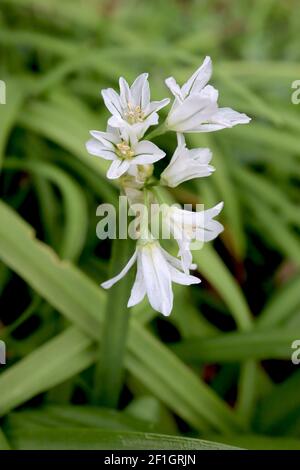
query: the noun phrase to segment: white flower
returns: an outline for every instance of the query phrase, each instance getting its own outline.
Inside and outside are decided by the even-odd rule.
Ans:
[[[110,179],[114,179],[118,178],[129,170],[130,166],[135,165],[146,165],[151,164],[159,160],[165,156],[165,152],[161,150],[152,142],[144,140],[139,142],[134,134],[132,134],[125,129],[119,129],[108,126],[107,132],[93,131],[89,131],[93,138],[86,143],[86,148],[91,155],[97,156],[107,160],[112,160],[112,163],[107,173],[107,177]]]
[[[135,252],[121,272],[112,279],[101,284],[106,290],[112,286],[122,278],[123,278],[137,260],[137,271],[135,280],[128,303],[128,307],[132,307],[142,301],[146,294],[153,309],[167,316],[171,313],[173,305],[173,300],[172,281],[178,284],[187,285],[196,284],[202,282],[198,278],[182,272],[180,260],[172,256],[164,250],[156,240],[149,239],[146,243],[138,243]]]
[[[162,184],[173,188],[186,181],[196,178],[209,176],[214,170],[213,166],[209,165],[212,155],[211,151],[207,148],[196,148],[190,150],[186,148],[186,143],[182,134],[178,134],[178,145],[169,164],[161,174],[161,182]]]
[[[156,112],[171,102],[168,98],[158,101],[150,102],[150,91],[147,72],[137,77],[130,88],[125,78],[119,78],[120,95],[113,89],[106,89],[101,92],[106,106],[113,116],[108,120],[108,124],[114,127],[124,127],[124,125],[130,128],[139,139],[143,136],[149,127],[158,123],[159,116]]]
[[[221,202],[211,209],[195,212],[189,211],[181,209],[175,206],[170,206],[164,209],[164,217],[163,219],[169,231],[173,236],[177,242],[179,247],[179,255],[181,256],[183,269],[186,273],[190,269],[192,261],[192,255],[190,249],[190,242],[194,240],[205,243],[214,239],[222,232],[224,228],[222,224],[214,219],[221,211],[223,207],[223,202]]]
[[[238,124],[247,124],[251,119],[245,114],[236,112],[230,108],[219,108],[217,103],[218,97],[218,91],[213,87],[207,84],[210,79],[212,72],[212,63],[210,57],[206,57],[203,63],[184,85],[180,88],[173,77],[167,79],[166,84],[175,97],[175,100],[167,118],[166,125],[168,129],[180,132],[209,132],[232,127]]]

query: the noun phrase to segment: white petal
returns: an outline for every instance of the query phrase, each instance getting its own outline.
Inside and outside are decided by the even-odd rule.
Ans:
[[[138,253],[137,262],[137,271],[135,281],[131,291],[131,294],[127,305],[128,307],[132,307],[137,304],[141,302],[144,298],[146,294],[145,282],[144,281],[141,263],[139,254]]]
[[[197,278],[188,274],[187,275],[181,271],[182,267],[182,261],[169,254],[168,252],[161,247],[161,250],[168,264],[171,275],[172,281],[179,284],[183,284],[188,285],[202,282]],[[187,270],[186,272],[190,269],[195,269],[197,265],[193,265],[191,262],[187,262],[186,265]],[[188,258],[191,260],[191,257]]]
[[[135,251],[132,257],[131,257],[126,265],[118,275],[109,280],[102,283],[101,286],[106,289],[108,289],[111,287],[122,278],[124,277],[133,265],[135,263],[137,256],[137,250],[135,250]]]
[[[165,152],[164,152],[158,148],[155,144],[149,141],[140,141],[135,147],[135,152],[134,163],[137,164],[146,164],[153,163],[161,159],[165,156]]]
[[[206,242],[215,239],[224,229],[223,225],[219,222],[213,219],[215,217],[219,214],[223,207],[223,201],[212,208],[204,211],[200,212],[193,213],[194,217],[193,223],[197,228],[195,234],[195,239],[197,240]]]
[[[207,84],[211,77],[212,73],[212,63],[211,58],[207,56],[204,60],[202,64],[191,77],[183,86],[181,90],[184,97],[187,97],[189,94],[198,92]]]
[[[201,125],[195,132],[210,132],[220,130],[226,128],[230,128],[238,124],[246,124],[250,122],[251,118],[246,115],[247,114],[237,112],[229,108],[219,108],[207,121],[207,123]]]
[[[153,309],[160,312],[164,315],[168,316],[171,312],[173,304],[173,294],[171,284],[171,278],[169,269],[167,263],[162,254],[158,246],[151,244],[141,248],[141,261],[148,299]]]
[[[168,253],[165,249],[161,247],[160,249],[168,263],[176,269],[181,269],[181,263],[180,259],[177,258]]]
[[[120,128],[126,124],[126,122],[119,114],[118,116],[114,115],[115,116],[111,116],[108,120],[108,125],[112,128]]]
[[[204,100],[206,98],[216,103],[218,101],[219,93],[217,89],[210,85],[208,85],[204,87],[199,94]]]
[[[190,129],[195,129],[199,126],[204,122],[208,122],[211,117],[217,110],[217,105],[213,102],[208,99],[204,99],[199,96],[201,95],[193,95],[188,98],[173,111],[171,110],[167,119],[167,124],[169,128],[178,132],[190,132]]]
[[[224,202],[222,201],[216,205],[215,206],[211,208],[206,210],[205,212],[207,217],[211,218],[217,216],[222,210],[224,206]]]
[[[107,125],[106,132],[110,134],[112,134],[117,138],[120,140],[121,140],[121,136],[120,129],[110,125],[108,121]]]
[[[157,113],[152,113],[142,122],[140,122],[132,124],[125,123],[125,127],[126,126],[131,129],[131,132],[135,135],[137,139],[141,139],[144,135],[150,126],[158,124],[159,117]]]
[[[128,84],[126,80],[122,77],[121,76],[119,80],[120,94],[120,99],[122,107],[125,108],[129,105],[127,104],[132,102],[132,97],[130,89]]]
[[[184,100],[183,99],[183,96],[179,85],[176,82],[174,78],[175,77],[170,77],[166,79],[165,82],[167,86],[170,90],[173,95],[180,101]]]
[[[218,236],[224,229],[223,225],[219,222],[214,220],[211,220],[205,227],[203,233],[204,237],[202,239],[202,235],[199,237],[197,233],[196,234],[195,239],[200,241],[203,240],[204,242],[208,242],[213,240],[218,237]]]
[[[175,151],[169,164],[161,174],[161,183],[171,187],[175,187],[185,181],[195,178],[209,176],[214,170],[213,166],[208,165],[212,155],[209,149],[203,149],[201,148],[189,150],[180,143]],[[177,134],[179,142],[185,142],[179,137],[183,134]]]
[[[90,140],[86,142],[86,148],[88,152],[92,155],[100,157],[106,160],[113,160],[117,159],[117,157],[114,152],[114,151],[109,149],[102,144],[98,141],[94,139],[90,139]]]
[[[189,269],[192,269],[192,254],[189,248],[190,247],[184,246],[181,248],[180,246],[179,255],[181,257],[182,269],[183,270],[185,274],[189,275]]]
[[[114,115],[118,116],[122,116],[122,108],[120,98],[116,91],[110,88],[111,89],[106,89],[101,91],[104,102],[109,111]]]
[[[114,145],[115,145],[120,142],[120,139],[118,135],[112,133],[93,130],[91,130],[90,133],[95,139],[100,141],[102,143],[109,148],[114,149]]]
[[[150,90],[148,80],[148,73],[144,73],[140,75],[139,75],[134,82],[131,87],[131,92],[134,103],[136,106],[140,106],[142,110],[148,106],[150,99]]]
[[[175,269],[174,267],[170,267],[171,278],[173,282],[174,282],[178,284],[185,285],[198,284],[202,281],[200,279],[194,276],[187,274]]]
[[[145,110],[145,113],[148,115],[153,114],[151,113],[156,112],[158,111],[169,104],[170,103],[170,99],[168,98],[166,98],[160,101],[152,101],[149,105]]]
[[[127,160],[122,160],[118,159],[113,161],[110,167],[107,172],[107,178],[112,179],[116,179],[123,175],[128,169],[131,163]]]
[[[213,122],[215,122],[223,124],[231,127],[237,124],[246,124],[250,122],[251,120],[252,119],[245,114],[244,113],[240,113],[232,109],[227,107],[228,108],[219,108],[217,112],[214,114],[212,118]]]
[[[210,149],[208,148],[193,148],[195,149],[190,149],[189,152],[190,157],[199,164],[203,164],[201,165],[207,164],[211,161],[212,157],[212,153]]]

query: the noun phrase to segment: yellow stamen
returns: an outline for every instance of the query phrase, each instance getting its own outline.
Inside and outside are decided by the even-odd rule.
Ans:
[[[117,153],[120,158],[125,159],[130,159],[134,156],[134,152],[131,148],[126,142],[122,141],[116,145],[117,149]]]
[[[125,119],[131,124],[137,123],[139,122],[143,122],[143,121],[145,117],[143,112],[140,106],[134,106],[132,103],[128,102],[127,105],[127,109],[124,114]]]

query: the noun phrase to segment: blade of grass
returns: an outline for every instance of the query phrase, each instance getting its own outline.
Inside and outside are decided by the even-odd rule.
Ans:
[[[10,157],[5,162],[5,169],[15,170],[22,169],[36,174],[46,178],[57,185],[62,194],[65,208],[64,212],[65,216],[64,234],[60,249],[60,254],[62,258],[69,259],[77,259],[81,252],[85,241],[88,223],[87,206],[85,196],[80,187],[66,173],[52,165],[43,162],[31,161],[25,161]]]
[[[1,124],[0,129],[0,170],[4,158],[4,154],[7,140],[9,136],[12,127],[19,112],[23,102],[24,96],[26,93],[26,88],[25,83],[19,80],[15,79],[11,77],[7,77],[5,81],[6,87],[6,101],[5,105],[0,103],[0,120]]]
[[[283,423],[283,430],[284,428],[284,420],[293,415],[296,419],[299,413],[300,399],[299,395],[300,379],[300,375],[299,371],[296,371],[285,381],[273,389],[271,391],[260,403],[256,413],[255,422],[258,430],[262,432],[271,432]]]
[[[9,434],[13,447],[17,449],[29,449],[40,450],[53,449],[57,450],[68,449],[79,450],[77,449],[131,450],[129,449],[142,450],[212,450],[216,449],[223,450],[239,450],[223,444],[196,439],[155,434],[146,433],[102,431],[97,429],[64,428],[55,430],[51,429],[37,428],[39,429],[28,430],[25,435],[22,429],[13,429]]]
[[[273,330],[255,329],[252,331],[227,333],[213,337],[202,338],[189,338],[173,345],[172,350],[187,362],[209,362],[211,363],[244,361],[248,359],[287,359],[291,357],[291,345],[294,340],[300,337],[300,330],[298,331],[293,328],[278,328]]]
[[[72,427],[105,429],[113,431],[134,431],[153,432],[154,428],[152,424],[147,421],[133,417],[125,413],[110,409],[90,406],[77,406],[68,405],[64,406],[48,405],[38,409],[30,410],[32,409],[10,413],[5,420],[5,429],[19,427],[23,427],[29,429],[33,426],[55,427]]]
[[[300,298],[299,294],[300,288],[300,276],[298,275],[274,294],[263,309],[256,321],[256,325],[265,328],[267,327],[270,328],[275,326],[289,318],[293,312],[296,312],[300,305]]]
[[[100,360],[96,368],[96,372],[94,388],[94,396],[95,402],[98,402],[107,407],[116,408],[118,404],[123,383],[124,375],[123,365],[126,347],[129,317],[131,312],[127,307],[127,303],[129,298],[133,280],[132,271],[117,283],[108,291],[104,324],[101,332],[102,340],[100,350]],[[109,279],[116,275],[124,268],[134,251],[134,243],[129,239],[114,239],[113,244]]]
[[[252,213],[259,223],[263,228],[265,234],[267,234],[274,244],[280,251],[282,253],[292,260],[295,264],[300,265],[300,243],[298,238],[294,232],[287,226],[274,214],[272,210],[262,203],[262,201],[248,194],[245,198],[245,202],[251,210]],[[275,226],[277,230],[273,230]]]
[[[36,395],[66,380],[92,364],[95,359],[95,350],[91,347],[92,341],[77,328],[71,327],[62,333],[35,350],[26,357],[13,366],[1,373],[0,378],[1,389],[0,404],[0,415],[3,415],[16,406],[26,401]]]

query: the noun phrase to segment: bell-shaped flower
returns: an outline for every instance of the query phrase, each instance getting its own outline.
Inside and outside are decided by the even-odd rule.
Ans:
[[[90,131],[92,138],[86,144],[87,151],[92,155],[108,160],[112,161],[110,168],[108,169],[107,176],[110,179],[115,179],[120,177],[128,171],[131,166],[136,165],[146,165],[151,164],[161,159],[165,156],[165,152],[159,149],[154,143],[145,140],[138,142],[136,136],[125,129],[119,129],[108,126],[107,132],[94,131]]]
[[[170,233],[174,238],[178,244],[179,248],[179,255],[182,261],[182,267],[185,272],[189,271],[192,261],[192,256],[190,248],[191,241],[195,241],[203,243],[213,240],[222,232],[224,228],[222,224],[214,219],[221,211],[223,207],[223,202],[221,202],[212,208],[195,212],[178,208],[176,205],[164,207],[164,215],[163,219],[166,229],[165,233]],[[196,248],[200,248],[199,243]]]
[[[160,101],[150,101],[150,91],[147,72],[139,75],[130,87],[125,79],[121,77],[119,80],[120,95],[113,89],[109,88],[102,91],[102,95],[106,106],[113,116],[108,120],[108,124],[114,127],[129,127],[139,140],[145,133],[150,126],[158,124],[159,117],[157,111],[166,106],[171,101],[167,98]]]
[[[172,256],[160,246],[159,242],[153,239],[148,239],[150,240],[137,242],[137,247],[133,255],[120,273],[112,279],[101,284],[103,288],[108,289],[125,276],[132,266],[137,262],[137,271],[136,276],[128,303],[129,308],[141,302],[146,295],[153,309],[167,316],[171,313],[173,305],[173,299],[172,282],[184,285],[188,285],[200,283],[200,279],[182,271],[180,260]]]
[[[238,124],[247,124],[251,119],[245,114],[237,112],[229,108],[218,108],[218,91],[213,87],[207,84],[210,79],[212,72],[212,63],[210,57],[206,57],[203,63],[182,87],[178,85],[173,77],[166,79],[166,84],[175,97],[175,99],[166,121],[166,127],[170,130],[184,133],[209,132],[232,127]]]
[[[160,181],[162,185],[168,186],[173,188],[186,181],[196,178],[209,176],[214,170],[213,166],[209,165],[212,155],[211,151],[207,148],[195,148],[190,150],[186,148],[186,143],[182,134],[178,134],[178,145],[173,155],[169,164],[161,174]]]

